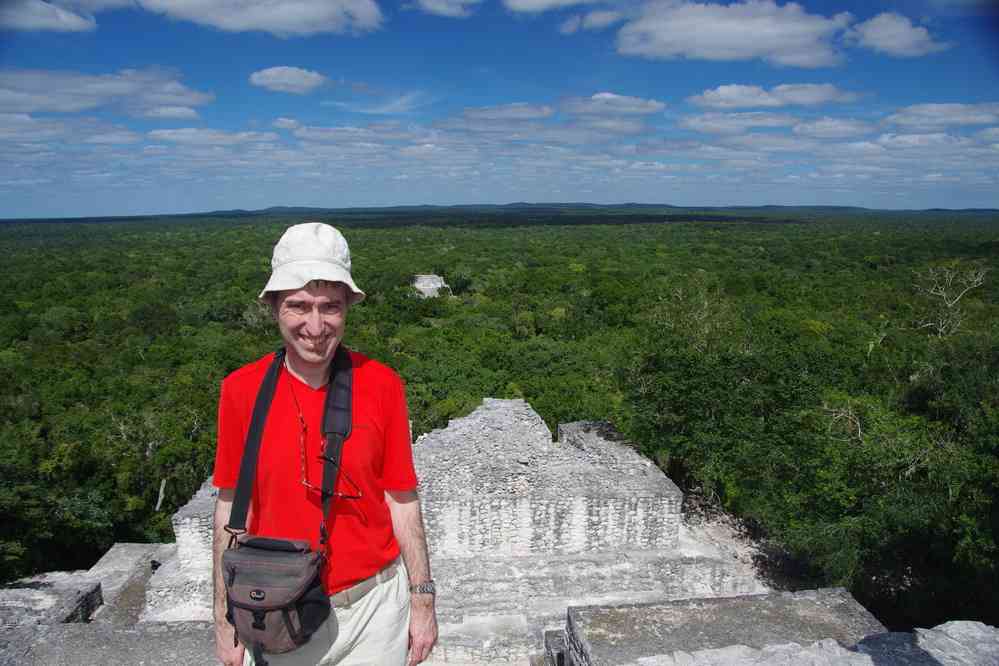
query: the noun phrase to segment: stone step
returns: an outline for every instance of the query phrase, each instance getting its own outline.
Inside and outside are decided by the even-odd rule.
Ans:
[[[214,655],[214,632],[212,626],[206,623],[183,622],[166,624],[140,624],[129,627],[99,623],[42,625],[24,628],[0,637],[0,666],[24,666],[31,665],[62,666],[96,665],[107,666],[146,666],[150,664],[182,664],[186,666],[217,666],[218,662]]]
[[[148,581],[153,572],[153,561],[157,562],[156,567],[169,557],[173,549],[173,544],[116,543],[88,572],[89,577],[100,580],[103,594],[103,605],[96,610],[90,619],[94,622],[122,624],[132,624],[138,620],[145,602],[145,592]]]
[[[596,599],[634,598],[638,595],[655,595],[659,598],[679,598],[698,595],[715,596],[766,591],[751,568],[734,566],[731,562],[718,559],[637,552],[597,555],[497,558],[452,558],[433,561],[434,575],[439,587],[438,606],[442,611],[463,610],[472,613],[491,608],[500,611],[516,605],[523,609],[550,601],[566,606],[574,604],[591,603]]]
[[[598,555],[592,554],[539,557],[491,558],[456,558],[434,561],[434,575],[439,584],[437,605],[441,631],[440,649],[435,651],[434,663],[498,664],[513,660],[523,664],[533,655],[541,655],[545,652],[544,632],[565,628],[566,607],[573,606],[655,602],[692,596],[718,596],[766,591],[750,569],[741,569],[724,560],[643,552]]]
[[[568,608],[565,632],[565,660],[574,666],[606,666],[637,663],[677,664],[738,663],[795,663],[781,660],[788,655],[808,656],[816,643],[822,643],[818,648],[837,646],[852,647],[867,636],[884,632],[885,628],[841,587],[794,593],[785,592],[711,599],[697,598],[652,603],[574,607]],[[697,661],[690,658],[693,652],[712,652],[704,656],[709,661]],[[774,657],[774,662],[752,661],[761,655]],[[792,642],[796,648],[784,650]]]

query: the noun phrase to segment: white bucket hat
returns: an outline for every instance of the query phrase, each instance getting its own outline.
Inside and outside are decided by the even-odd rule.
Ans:
[[[344,283],[351,292],[348,297],[350,306],[365,299],[365,294],[356,285],[351,276],[351,262],[348,244],[342,234],[332,226],[317,222],[308,222],[289,227],[274,247],[272,259],[272,275],[258,298],[263,299],[268,292],[300,289],[313,280],[320,280]]]

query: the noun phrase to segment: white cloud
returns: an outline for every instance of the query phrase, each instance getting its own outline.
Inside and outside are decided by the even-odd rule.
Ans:
[[[384,18],[375,0],[286,0],[282,2],[271,0],[51,0],[0,0],[0,27],[19,30],[86,31],[97,27],[92,13],[116,7],[136,6],[176,19],[185,20],[231,32],[260,30],[284,37],[329,33],[362,32],[377,29]],[[443,5],[467,4],[477,0],[419,0],[430,4]]]
[[[372,115],[400,115],[409,113],[429,103],[425,95],[419,92],[410,92],[380,103],[369,105],[361,105],[354,103],[335,101],[325,101],[320,104],[324,106],[333,106],[347,110],[351,112]]]
[[[750,133],[744,135],[727,138],[726,142],[736,146],[766,152],[805,152],[813,150],[816,144],[811,140],[777,134]]]
[[[999,123],[999,103],[970,104],[948,103],[932,103],[915,105],[904,108],[886,118],[886,122],[908,127],[928,129],[939,128],[954,125],[967,125]]]
[[[400,154],[406,157],[423,158],[431,158],[440,156],[446,152],[446,148],[432,143],[424,143],[415,145],[407,146],[400,149]]]
[[[835,35],[848,26],[853,17],[847,13],[841,13],[829,18],[808,13],[794,2],[779,7],[773,0],[750,0],[729,5],[691,3],[677,3],[671,0],[652,0],[643,9],[639,17],[627,23],[618,33],[618,52],[654,59],[684,58],[723,61],[760,58],[778,65],[805,67],[819,67],[837,64],[841,58],[830,43]]]
[[[199,114],[195,109],[184,106],[163,106],[150,109],[142,113],[143,117],[154,118],[179,119],[189,119],[198,118]]]
[[[581,29],[590,31],[603,29],[608,27],[625,19],[625,15],[621,12],[609,10],[596,10],[583,15],[575,15],[570,17],[561,23],[558,30],[563,34],[572,34]]]
[[[4,180],[0,181],[0,186],[5,187],[30,187],[54,182],[50,179],[46,178],[18,178],[14,179]]]
[[[574,15],[563,21],[559,26],[559,32],[566,35],[576,33],[582,26],[582,17],[578,15]]]
[[[587,4],[602,1],[600,0],[503,0],[503,4],[509,9],[516,12],[533,13],[539,13],[556,9],[583,4]]]
[[[363,142],[374,144],[389,138],[372,129],[352,126],[324,127],[303,126],[294,130],[294,134],[297,138],[308,141],[331,142],[347,142],[356,143]]]
[[[834,84],[781,84],[772,89],[772,94],[787,104],[794,105],[815,105],[833,102],[848,102],[856,100],[856,94],[840,90]]]
[[[275,128],[292,130],[296,129],[300,127],[300,123],[296,120],[290,118],[282,117],[278,117],[272,124]]]
[[[819,119],[798,124],[793,127],[794,133],[817,138],[847,138],[874,132],[874,126],[867,122],[850,119],[824,117]]]
[[[851,38],[864,47],[891,55],[905,57],[915,57],[949,49],[951,44],[935,42],[924,27],[914,25],[908,18],[892,12],[884,12],[856,26],[850,32]]]
[[[617,134],[637,134],[643,132],[646,128],[643,122],[635,119],[615,118],[588,117],[579,126],[592,130]]]
[[[471,15],[471,10],[483,0],[418,0],[417,5],[424,12],[440,16],[455,18],[464,18]]]
[[[719,108],[779,107],[787,105],[815,105],[833,102],[845,102],[855,100],[857,95],[838,89],[834,84],[781,84],[768,91],[759,86],[751,85],[730,84],[707,90],[700,94],[687,98],[687,101],[700,106]]]
[[[84,143],[93,144],[129,144],[141,141],[141,135],[129,130],[115,130],[112,131],[95,134],[84,139]]]
[[[689,97],[686,101],[699,106],[727,109],[755,107],[780,107],[786,103],[779,99],[775,95],[759,86],[751,85],[729,84],[720,86],[714,89],[706,90],[701,94]]]
[[[144,8],[177,19],[187,20],[231,32],[238,32],[260,30],[282,37],[309,35],[324,33],[362,32],[377,29],[382,21],[382,13],[374,0],[287,0],[279,2],[274,0],[136,0]]]
[[[65,135],[68,131],[66,126],[58,121],[36,119],[27,114],[15,113],[0,113],[0,141],[9,140],[24,142],[31,142],[51,140]]]
[[[589,114],[600,115],[612,115],[616,114],[629,115],[642,115],[660,112],[665,108],[665,104],[656,100],[620,95],[609,92],[599,92],[587,98],[571,98],[565,101],[560,108],[566,112],[581,115]]]
[[[0,5],[0,28],[29,31],[49,31],[72,32],[89,31],[96,28],[96,21],[91,17],[85,17],[52,3],[39,0],[4,0]]]
[[[890,133],[879,136],[877,140],[878,144],[889,149],[923,149],[927,148],[938,149],[965,146],[970,143],[967,139],[937,132],[938,133],[910,134],[896,134]]]
[[[77,112],[109,105],[119,106],[132,115],[141,115],[163,106],[195,106],[205,104],[213,99],[213,95],[191,90],[179,82],[173,73],[166,70],[152,68],[144,70],[125,69],[113,74],[98,75],[42,70],[10,70],[0,72],[0,111],[27,112]]]
[[[509,104],[490,107],[466,108],[463,114],[466,118],[477,120],[531,120],[547,118],[554,114],[554,108],[544,105],[533,105],[525,103],[511,103]]]
[[[148,134],[149,138],[156,141],[164,141],[186,145],[197,146],[225,146],[266,141],[275,141],[279,136],[271,132],[229,132],[199,128],[182,128],[178,129],[152,130]]]
[[[599,30],[610,26],[621,21],[625,18],[623,14],[617,11],[605,10],[598,10],[587,13],[582,20],[582,28],[586,30]]]
[[[999,142],[999,127],[991,127],[993,128],[988,128],[979,132],[977,136],[981,139],[987,142]]]
[[[715,133],[731,133],[740,132],[752,127],[781,127],[794,125],[798,121],[791,115],[762,112],[744,112],[742,113],[707,113],[683,117],[678,124],[682,127],[700,132]]]
[[[276,66],[254,72],[250,75],[249,80],[252,85],[266,88],[273,91],[297,94],[307,94],[328,81],[326,77],[315,71],[289,66]]]

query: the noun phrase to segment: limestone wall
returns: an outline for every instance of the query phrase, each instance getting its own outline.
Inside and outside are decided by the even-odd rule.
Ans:
[[[139,619],[144,622],[193,621],[209,621],[212,617],[212,582],[211,578],[214,504],[217,492],[212,486],[209,478],[187,504],[175,513],[172,519],[176,545],[172,557],[166,559],[149,580],[146,587],[145,604]]]
[[[675,549],[678,539],[682,495],[678,488],[649,461],[623,443],[606,439],[607,424],[583,422],[559,426],[560,440],[553,443],[551,433],[539,415],[524,401],[486,399],[476,411],[420,438],[414,447],[431,553],[441,557],[469,557],[479,555],[567,554],[635,549]]]
[[[515,555],[595,552],[628,547],[647,549],[675,547],[680,508],[678,499],[670,497],[603,498],[597,497],[485,497],[477,499],[466,498],[429,503],[425,515],[429,544],[432,554],[451,557],[470,557],[482,554]]]

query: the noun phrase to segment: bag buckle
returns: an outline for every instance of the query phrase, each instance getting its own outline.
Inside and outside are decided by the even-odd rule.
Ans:
[[[230,536],[229,542],[227,546],[228,549],[231,549],[236,542],[239,536],[246,533],[248,531],[244,529],[233,528],[226,524],[223,528]]]

